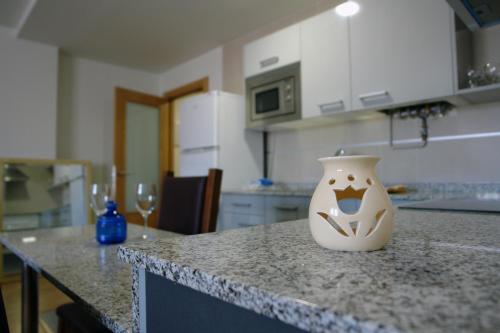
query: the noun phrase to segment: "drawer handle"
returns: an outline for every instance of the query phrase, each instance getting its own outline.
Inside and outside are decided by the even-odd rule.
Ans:
[[[203,147],[191,148],[182,149],[181,152],[182,153],[200,153],[207,152],[215,150],[218,150],[218,146],[201,146]]]
[[[240,223],[238,223],[238,226],[243,227],[250,227],[255,226],[254,224]]]
[[[232,206],[237,207],[248,208],[252,206],[252,204],[250,203],[232,203]]]
[[[260,61],[260,65],[262,69],[263,68],[270,66],[279,62],[279,57],[275,56],[267,59],[265,59]]]
[[[299,207],[297,206],[274,206],[275,209],[281,211],[298,211]]]
[[[332,112],[339,111],[342,109],[344,105],[343,100],[338,100],[333,102],[321,104],[318,105],[320,109],[321,113],[330,113]]]
[[[385,91],[380,91],[369,93],[363,94],[358,96],[358,97],[360,100],[364,100],[376,98],[388,96],[389,94],[389,92],[384,90]]]

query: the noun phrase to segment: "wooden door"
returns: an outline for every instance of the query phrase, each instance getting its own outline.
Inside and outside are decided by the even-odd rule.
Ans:
[[[135,187],[137,182],[153,182],[157,184],[158,198],[156,211],[149,217],[148,224],[153,227],[157,227],[157,213],[160,199],[162,179],[165,173],[172,170],[174,165],[173,152],[173,114],[171,106],[175,100],[193,93],[207,92],[209,87],[209,81],[206,77],[167,92],[161,97],[122,88],[115,88],[115,149],[114,164],[117,170],[116,187],[116,198],[120,211],[123,212],[128,222],[143,224],[143,219],[135,208]]]
[[[150,226],[155,226],[163,173],[170,169],[169,159],[170,153],[170,120],[168,103],[160,97],[121,88],[117,88],[115,92],[115,148],[116,184],[116,199],[120,210],[125,216],[128,222],[143,224],[143,219],[135,208],[135,191],[137,183],[142,182],[156,184],[158,193],[157,208],[148,221]]]

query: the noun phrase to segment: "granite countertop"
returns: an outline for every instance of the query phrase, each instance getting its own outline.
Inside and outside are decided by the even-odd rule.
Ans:
[[[268,189],[264,188],[258,189],[230,189],[222,191],[224,194],[247,195],[277,196],[307,197],[311,198],[314,192],[314,189],[299,189],[277,188],[272,188]],[[435,193],[423,192],[415,190],[411,190],[404,193],[390,193],[389,195],[392,200],[409,201],[422,201],[446,198],[469,197],[474,196],[469,193],[460,192],[456,193]]]
[[[139,266],[181,284],[231,303],[309,331],[320,332],[498,332],[500,325],[500,216],[397,210],[395,234],[385,250],[370,252],[338,252],[325,249],[316,244],[310,234],[306,220],[280,223],[226,231],[218,233],[159,240],[149,243],[124,245],[119,248],[118,254],[121,259],[133,265],[136,273]]]
[[[236,189],[226,189],[221,192],[224,194],[247,195],[279,196],[312,197],[315,188],[295,188],[293,187],[289,188],[285,186],[274,186],[269,188],[258,188],[252,189],[248,188]],[[443,195],[430,194],[427,192],[423,192],[412,189],[410,191],[403,193],[390,194],[391,198],[396,200],[415,201],[429,200],[435,198],[442,198]]]
[[[311,197],[315,189],[294,189],[282,188],[278,187],[278,188],[273,187],[271,188],[247,189],[226,189],[221,192],[224,194],[251,195],[279,196],[294,196],[307,197]]]
[[[13,232],[5,232],[0,234],[0,242],[23,260],[27,262],[37,271],[41,273],[75,301],[86,307],[110,329],[115,332],[130,332],[132,321],[132,279],[130,266],[118,260],[116,254],[118,245],[101,246],[95,240],[95,225],[87,225],[78,227],[66,227]],[[128,241],[135,240],[141,243],[142,228],[128,223]],[[150,229],[158,237],[180,237],[172,233]],[[36,242],[23,242],[24,237],[36,237]]]
[[[500,195],[500,183],[406,183],[408,191],[403,193],[390,194],[391,199],[402,201],[417,201],[454,198],[473,198],[486,199],[494,195],[497,199]],[[278,183],[270,187],[228,189],[221,191],[225,194],[252,195],[279,196],[290,196],[311,197],[317,184],[307,183],[301,184],[287,183]],[[386,188],[396,185],[400,185],[400,183],[385,183]]]

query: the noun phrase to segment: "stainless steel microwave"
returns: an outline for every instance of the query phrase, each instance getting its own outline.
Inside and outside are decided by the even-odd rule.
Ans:
[[[271,71],[256,75],[246,79],[247,119],[247,128],[265,129],[269,125],[288,121],[301,119],[300,83],[300,63],[295,63]]]

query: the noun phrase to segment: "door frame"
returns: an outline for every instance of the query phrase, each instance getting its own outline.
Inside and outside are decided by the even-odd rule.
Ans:
[[[137,212],[126,212],[125,207],[125,153],[126,127],[126,106],[128,102],[157,107],[160,111],[160,128],[170,128],[169,119],[168,115],[164,113],[161,107],[164,102],[163,98],[153,95],[119,87],[115,87],[115,117],[114,140],[114,164],[116,167],[116,188],[115,199],[124,214],[127,221],[138,224],[143,224],[142,216]],[[169,167],[163,163],[169,162],[160,157],[160,177],[163,173],[164,169]],[[156,211],[148,221],[148,225],[156,224]],[[160,152],[164,151],[166,143],[160,139]],[[160,130],[160,135],[164,131]]]
[[[143,220],[138,212],[125,212],[125,181],[124,177],[125,165],[126,111],[126,106],[128,102],[146,105],[156,107],[160,110],[160,164],[159,168],[160,172],[160,187],[163,182],[163,178],[166,172],[173,170],[173,101],[178,98],[194,93],[209,91],[209,77],[205,77],[168,91],[164,93],[161,97],[150,94],[119,87],[115,87],[115,117],[114,140],[114,164],[116,167],[116,196],[115,200],[122,209],[128,222],[139,224],[143,224]],[[157,227],[157,209],[149,220],[148,225]],[[158,189],[161,196],[161,188]]]

